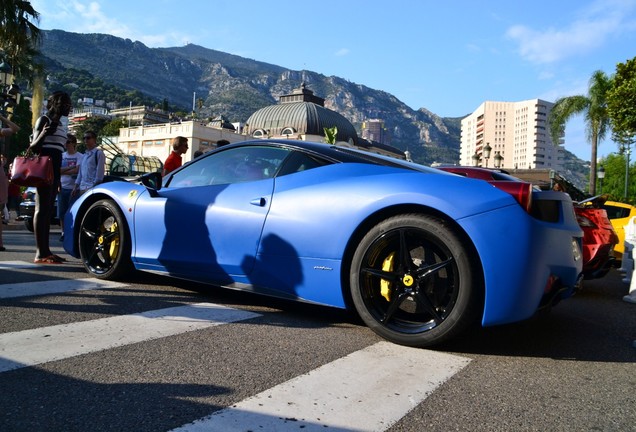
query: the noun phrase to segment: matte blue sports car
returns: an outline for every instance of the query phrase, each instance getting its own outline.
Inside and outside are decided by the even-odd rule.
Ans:
[[[69,254],[80,258],[89,273],[101,279],[122,279],[135,269],[261,294],[343,308],[351,306],[371,329],[390,341],[411,346],[429,346],[447,340],[479,320],[485,326],[512,322],[531,317],[537,309],[571,295],[581,279],[581,234],[568,195],[556,192],[534,192],[527,183],[507,192],[480,180],[470,179],[404,161],[324,143],[260,140],[227,145],[194,160],[163,179],[156,173],[145,175],[140,184],[123,182],[103,183],[81,196],[66,216],[64,247]]]

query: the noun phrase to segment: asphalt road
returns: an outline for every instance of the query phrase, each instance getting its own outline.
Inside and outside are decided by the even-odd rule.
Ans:
[[[621,300],[629,288],[615,270],[601,280],[586,281],[584,291],[554,307],[550,312],[518,324],[471,331],[463,337],[435,350],[416,350],[385,343],[348,313],[328,308],[281,301],[140,273],[124,284],[101,284],[90,278],[76,259],[62,265],[33,266],[33,234],[20,230],[3,231],[6,250],[0,256],[0,431],[166,431],[171,430],[356,431],[636,431],[636,305]],[[63,252],[54,232],[51,239],[57,253]]]

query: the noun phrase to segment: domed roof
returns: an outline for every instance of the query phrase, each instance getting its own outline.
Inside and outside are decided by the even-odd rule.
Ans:
[[[268,137],[291,135],[290,139],[302,134],[324,136],[324,128],[338,127],[337,140],[341,141],[357,143],[358,135],[353,125],[344,117],[338,113],[322,106],[323,99],[313,96],[313,92],[306,90],[303,83],[300,89],[296,89],[293,94],[280,97],[281,103],[263,108],[252,114],[247,121],[250,131],[265,130]]]

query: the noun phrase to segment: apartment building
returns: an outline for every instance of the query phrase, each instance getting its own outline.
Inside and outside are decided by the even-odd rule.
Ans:
[[[552,142],[547,119],[554,104],[540,99],[533,99],[516,102],[485,101],[471,114],[461,121],[460,165],[504,168],[513,169],[551,169],[557,171],[563,171],[564,152],[562,138],[557,146]]]
[[[362,122],[361,129],[361,137],[369,141],[375,141],[386,145],[390,145],[390,137],[385,124],[384,120],[380,119],[369,119]]]

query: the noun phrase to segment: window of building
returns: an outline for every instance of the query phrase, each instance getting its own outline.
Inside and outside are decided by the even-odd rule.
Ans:
[[[256,129],[252,134],[253,137],[256,138],[266,138],[267,136],[267,132],[263,129]]]
[[[292,135],[298,132],[297,131],[295,128],[291,127],[286,127],[281,131],[281,135]]]

